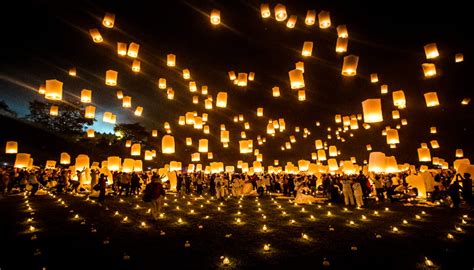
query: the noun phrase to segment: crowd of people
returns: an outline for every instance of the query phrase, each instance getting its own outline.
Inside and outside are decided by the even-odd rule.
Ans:
[[[280,173],[276,174],[263,173],[259,174],[222,173],[208,174],[201,172],[186,173],[176,172],[176,191],[180,195],[187,195],[191,194],[200,195],[208,194],[221,200],[230,195],[236,197],[251,195],[262,197],[273,193],[277,193],[283,196],[293,197],[296,203],[306,203],[313,202],[319,199],[328,200],[332,202],[361,207],[373,200],[403,201],[417,197],[418,191],[407,183],[407,173],[389,174],[372,174],[366,175],[362,173],[355,175],[322,174],[318,177],[314,175]],[[4,196],[13,192],[27,192],[31,195],[35,195],[40,187],[51,190],[57,193],[68,193],[95,192],[100,203],[104,202],[107,194],[113,196],[127,196],[151,193],[154,214],[160,213],[163,203],[159,198],[165,194],[165,189],[174,189],[168,181],[162,181],[167,176],[158,175],[156,171],[126,173],[122,172],[113,172],[105,175],[96,169],[73,172],[67,169],[36,169],[28,170],[9,167],[1,167],[0,172],[0,191]],[[429,194],[428,200],[448,202],[455,208],[459,207],[462,197],[468,205],[473,205],[472,194],[472,180],[470,175],[466,173],[462,176],[450,170],[444,170],[434,175],[434,189]],[[80,181],[89,172],[90,184],[85,185]]]

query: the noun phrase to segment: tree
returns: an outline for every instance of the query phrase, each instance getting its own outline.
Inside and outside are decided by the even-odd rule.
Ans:
[[[17,113],[11,110],[9,106],[8,106],[4,100],[0,100],[0,114],[3,115],[14,117],[18,116],[17,115]]]
[[[30,121],[38,124],[58,133],[69,136],[83,136],[86,125],[92,125],[95,119],[88,119],[84,117],[84,108],[79,104],[75,104],[67,102],[63,102],[59,104],[55,103],[38,101],[39,100],[34,100],[29,103],[30,113],[25,118]],[[55,116],[50,116],[50,109],[53,104],[59,107],[59,115]]]
[[[135,141],[137,142],[141,142],[145,141],[148,136],[148,131],[142,126],[138,123],[134,123],[132,124],[117,124],[114,128],[114,130],[116,134],[121,134],[118,136],[123,138],[122,139]]]

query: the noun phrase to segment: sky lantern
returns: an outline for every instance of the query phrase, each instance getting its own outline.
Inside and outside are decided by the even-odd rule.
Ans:
[[[167,88],[167,98],[171,100],[175,99],[174,98],[174,90],[171,88]]]
[[[87,130],[87,137],[91,138],[95,137],[95,133],[94,129],[91,129],[91,128]]]
[[[213,104],[211,99],[206,99],[205,102],[205,109],[210,110],[213,108]]]
[[[105,13],[105,15],[102,22],[103,26],[107,27],[108,28],[113,28],[115,20],[115,14],[111,13]]]
[[[69,75],[75,77],[77,74],[77,69],[75,67],[71,67],[68,72]]]
[[[318,139],[316,140],[315,141],[315,147],[317,150],[322,149],[323,149],[323,144],[322,140]]]
[[[141,106],[137,106],[134,113],[136,117],[137,116],[141,116],[143,111],[143,107]]]
[[[400,114],[398,110],[393,110],[392,113],[392,119],[393,119],[395,120],[400,118]]]
[[[250,81],[254,81],[255,77],[255,72],[249,72],[248,79]]]
[[[106,74],[105,84],[111,86],[116,86],[117,84],[117,82],[118,72],[113,70],[108,70],[107,69]]]
[[[138,55],[138,53],[140,45],[136,43],[132,42],[132,44],[131,42],[128,48],[127,54],[129,57],[136,58]]]
[[[199,96],[193,96],[192,99],[192,103],[194,104],[198,104],[199,102]]]
[[[189,84],[189,88],[190,92],[197,92],[197,86],[195,81],[190,81]]]
[[[394,157],[396,156],[388,156],[386,157],[385,168],[385,173],[395,173],[399,172],[399,170],[396,158]]]
[[[202,117],[196,116],[194,118],[194,126],[193,124],[194,129],[202,129],[203,127],[203,122]]]
[[[336,27],[338,38],[348,38],[348,33],[347,26],[345,25],[340,25]]]
[[[65,152],[62,152],[60,155],[60,164],[66,165],[70,164],[70,161],[71,159],[69,154]]]
[[[141,67],[139,66],[141,66],[141,62],[139,60],[135,59],[134,59],[132,63],[132,71],[137,73],[140,72]]]
[[[296,63],[295,64],[295,68],[301,70],[304,74],[304,62],[300,61]]]
[[[366,123],[374,123],[381,122],[383,121],[383,117],[381,103],[381,99],[368,99],[362,102],[364,121]]]
[[[176,66],[176,55],[172,54],[168,54],[167,57],[167,66],[172,67]]]
[[[59,114],[59,107],[54,105],[53,104],[50,108],[50,115],[53,116],[58,116]]]
[[[237,78],[235,72],[233,71],[229,71],[228,74],[230,80],[233,81]]]
[[[121,105],[125,108],[129,108],[133,105],[131,105],[132,99],[130,96],[124,96],[122,100],[123,104]]]
[[[357,69],[359,58],[358,56],[353,55],[349,55],[344,57],[343,65],[341,74],[344,76],[355,76],[357,73]]]
[[[230,139],[229,136],[229,131],[225,130],[221,130],[220,135],[220,139],[221,143],[228,143]]]
[[[143,170],[143,164],[142,160],[134,160],[133,169],[134,167],[133,171],[136,172],[142,172]]]
[[[372,146],[369,144],[366,145],[366,150],[370,152],[371,150],[372,152]]]
[[[92,29],[90,29],[89,32],[92,38],[94,43],[99,43],[103,42],[103,39],[98,29],[94,28]]]
[[[318,160],[320,161],[324,161],[328,158],[326,158],[326,153],[324,149],[318,149],[317,153],[318,157]]]
[[[377,83],[379,80],[378,75],[377,73],[374,73],[370,74],[370,77],[371,83]]]
[[[355,130],[359,128],[357,119],[351,119],[350,122],[350,129]]]
[[[216,9],[213,9],[210,14],[210,20],[211,24],[216,25],[220,24],[221,20],[220,15],[220,11]]]
[[[18,153],[18,143],[15,141],[7,141],[6,144],[5,153],[8,154],[14,154]]]
[[[193,112],[188,112],[185,114],[186,124],[189,125],[193,125],[194,123],[194,119],[195,117]]]
[[[291,29],[295,27],[297,19],[297,16],[295,15],[291,15],[288,20],[286,24],[287,28],[290,28]]]
[[[344,38],[338,37],[336,43],[336,52],[339,53],[343,53],[347,52],[348,42],[348,38]]]
[[[115,124],[116,122],[116,118],[118,117],[114,114],[112,114],[110,118],[110,122],[111,124]]]
[[[198,152],[194,153],[192,153],[191,156],[191,162],[199,162],[200,160],[200,153]]]
[[[455,153],[455,157],[458,158],[463,158],[464,155],[463,150],[464,149],[456,149]]]
[[[470,103],[471,99],[469,98],[464,98],[461,102],[462,105],[468,105]]]
[[[309,41],[305,41],[303,45],[302,52],[302,56],[311,56],[312,54],[313,46],[313,42]]]
[[[316,152],[312,152],[311,155],[311,159],[313,160],[317,160],[317,153]]]
[[[436,126],[432,126],[434,127],[430,127],[430,133],[432,134],[436,134],[437,133],[437,129]]]
[[[386,141],[387,139],[387,144],[398,144],[399,142],[398,130],[396,129],[389,129],[388,131],[387,129]]]
[[[138,143],[134,143],[136,144],[132,144],[131,149],[131,156],[140,156],[141,152],[141,145]]]
[[[435,64],[429,63],[423,63],[422,66],[423,71],[426,78],[430,78],[435,76],[436,74],[436,69]]]
[[[213,158],[213,153],[212,152],[208,152],[207,154],[207,158],[210,160],[214,159]]]
[[[203,133],[205,134],[209,134],[210,133],[210,129],[209,125],[204,125],[203,128]]]
[[[424,46],[424,48],[425,54],[427,59],[433,59],[438,57],[439,55],[439,54],[436,43],[431,43]]]
[[[188,69],[183,69],[182,74],[183,72],[183,79],[187,80],[191,78],[190,70]]]
[[[440,147],[438,141],[436,140],[432,140],[431,139],[430,144],[433,149],[438,149]]]
[[[84,103],[91,103],[92,93],[92,91],[87,89],[83,89],[81,92],[81,102]]]
[[[130,148],[132,144],[132,141],[130,140],[126,140],[125,146],[126,148]]]
[[[208,152],[208,140],[206,139],[200,139],[198,143],[198,150],[199,152],[204,153]]]
[[[227,92],[220,92],[217,94],[216,101],[216,107],[225,108],[226,108],[227,104]]]
[[[91,105],[85,107],[85,118],[92,119],[95,117],[95,113],[96,107]]]
[[[304,79],[302,71],[298,69],[294,69],[289,72],[289,76],[290,80],[291,89],[300,89],[305,87]]]
[[[305,90],[298,90],[298,101],[305,101],[306,99],[306,97]]]
[[[328,160],[328,167],[330,171],[337,171],[339,168],[338,164],[336,159],[332,158],[331,158],[329,159]]]
[[[192,144],[192,138],[191,137],[187,137],[186,140],[186,144],[187,146],[191,146]]]
[[[406,100],[405,95],[403,90],[400,90],[392,92],[393,104],[400,109],[402,109],[406,107]]]
[[[343,116],[342,118],[343,126],[350,126],[350,117],[348,116]]]
[[[265,110],[261,107],[260,107],[258,108],[257,109],[257,115],[258,117],[262,117],[263,115],[263,110]]]
[[[428,147],[427,143],[420,143],[420,147],[423,148],[429,149],[428,148]]]
[[[126,173],[130,173],[133,172],[134,164],[134,159],[129,158],[125,158],[123,161],[122,168],[122,172]]]
[[[158,83],[159,89],[166,89],[166,84],[167,86],[166,82],[166,79],[164,78],[159,78],[159,82]]]
[[[152,131],[152,137],[157,137],[158,135],[158,130],[154,129]]]
[[[240,139],[239,144],[240,153],[243,154],[251,153],[253,148],[250,143],[253,141],[251,140],[241,140]]]
[[[388,92],[388,85],[384,84],[385,85],[381,85],[381,94],[387,94]]]
[[[14,166],[16,168],[28,168],[30,161],[30,154],[22,153],[17,153],[16,156]]]
[[[162,139],[162,150],[163,154],[171,154],[175,153],[175,144],[174,137],[170,135],[164,135]]]
[[[41,84],[38,90],[38,93],[42,95],[44,95],[46,91],[46,86],[45,84]]]
[[[381,173],[385,172],[386,164],[386,157],[384,153],[380,152],[371,152],[369,156],[369,160],[368,167],[369,172]]]
[[[146,150],[144,154],[144,160],[145,160],[149,161],[153,159],[153,153],[151,151],[147,150]]]
[[[267,18],[271,16],[271,13],[269,4],[265,3],[262,3],[260,6],[260,10],[262,18]]]
[[[238,73],[237,81],[238,81],[237,85],[243,87],[247,86],[247,84],[248,74],[246,73]]]
[[[123,99],[123,92],[120,90],[119,89],[116,93],[117,97],[117,99]]]
[[[325,11],[323,10],[318,14],[319,26],[321,29],[325,29],[330,27],[331,25],[330,13],[329,11]]]
[[[342,121],[342,116],[340,114],[336,114],[335,117],[335,122],[337,123],[341,123]]]
[[[202,85],[201,88],[201,94],[203,95],[207,95],[208,93],[208,86],[204,85]]]
[[[272,93],[273,97],[280,97],[280,91],[279,87],[276,86],[272,88]]]
[[[459,63],[464,61],[464,57],[462,53],[456,53],[455,56],[455,63]]]
[[[431,160],[430,150],[427,148],[418,148],[417,150],[420,163],[421,162],[430,162]]]
[[[286,8],[283,4],[279,4],[279,2],[274,8],[275,18],[278,22],[282,22],[282,21],[286,20],[287,16],[287,13]]]
[[[51,100],[62,100],[63,84],[61,81],[55,80],[46,80],[45,98]]]
[[[125,56],[127,53],[127,43],[119,42],[117,42],[117,54],[120,56]]]
[[[81,154],[77,156],[75,160],[75,169],[81,171],[85,169],[90,167],[90,160],[88,156],[83,154]]]
[[[434,107],[439,105],[439,102],[438,97],[436,92],[429,92],[424,94],[425,100],[427,107]]]
[[[306,14],[305,23],[306,25],[311,26],[315,24],[316,18],[316,11],[314,10],[308,10]]]
[[[329,147],[329,156],[332,157],[336,157],[338,154],[337,147],[332,145],[330,146]]]

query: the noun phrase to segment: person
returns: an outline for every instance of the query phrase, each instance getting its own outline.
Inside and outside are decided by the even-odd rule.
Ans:
[[[316,198],[311,195],[308,195],[304,193],[306,192],[310,192],[310,190],[307,184],[308,184],[308,180],[304,180],[302,181],[298,181],[296,182],[296,186],[295,188],[297,193],[295,198],[294,202],[298,204],[306,204],[311,203],[316,201]]]
[[[36,173],[37,172],[33,171],[28,175],[28,181],[29,183],[32,187],[30,195],[33,196],[35,195],[38,190],[39,186],[39,184]]]
[[[130,173],[123,173],[121,179],[121,186],[120,190],[119,195],[122,195],[122,193],[125,189],[125,194],[128,198],[130,192],[131,178],[131,177]]]
[[[265,192],[265,185],[264,180],[260,177],[258,177],[256,181],[257,191],[257,192],[259,196],[259,197],[263,197],[263,196]]]
[[[71,191],[75,192],[73,193],[78,193],[78,189],[80,185],[80,181],[82,172],[78,170],[77,169],[76,174],[77,180],[72,178],[69,180],[71,184]]]
[[[203,193],[203,180],[201,175],[199,174],[196,176],[197,180],[196,179],[197,187],[197,193],[198,195],[202,195]]]
[[[154,221],[158,220],[161,213],[164,202],[164,197],[166,193],[163,187],[162,183],[161,178],[156,175],[154,175],[151,182],[147,185],[144,192],[151,194],[150,195],[152,208],[151,206],[151,210],[152,217]]]
[[[354,200],[352,188],[351,186],[352,182],[350,179],[346,178],[345,177],[342,181],[342,187],[344,198],[345,204],[346,206],[350,204],[350,205],[354,205]]]
[[[99,174],[98,175],[98,170],[94,169],[91,169],[90,173],[91,181],[90,186],[93,187],[98,183],[98,181],[97,177]]]
[[[460,202],[460,198],[459,191],[461,188],[459,184],[459,182],[456,178],[452,184],[450,185],[448,189],[449,195],[451,198],[453,204],[453,208],[459,208]]]
[[[10,178],[10,173],[6,170],[1,173],[0,172],[1,181],[0,186],[1,184],[1,191],[4,197],[6,195],[7,187],[9,186]]]
[[[374,184],[376,191],[376,195],[379,200],[383,200],[384,198],[383,191],[384,193],[383,183],[379,175],[376,175],[374,180]]]
[[[131,194],[133,195],[137,195],[139,194],[140,184],[140,178],[137,173],[133,172],[131,178]]]
[[[464,173],[464,177],[462,177],[462,195],[464,199],[468,205],[472,205],[473,204],[472,195],[472,182],[471,175],[468,173]]]
[[[101,205],[104,202],[105,198],[107,182],[107,177],[106,175],[102,173],[99,178],[98,182],[99,188],[99,194],[98,201]]]
[[[216,194],[215,192],[216,190],[215,176],[216,175],[212,174],[209,179],[209,192],[211,196],[217,195]]]
[[[354,191],[354,195],[356,202],[357,207],[361,207],[364,205],[363,200],[363,192],[362,187],[359,181],[355,181],[352,186],[352,187]]]
[[[220,174],[218,174],[215,179],[215,184],[216,198],[219,199],[224,199],[224,182]]]

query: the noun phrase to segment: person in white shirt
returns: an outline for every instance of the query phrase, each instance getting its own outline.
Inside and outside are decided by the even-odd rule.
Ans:
[[[345,177],[342,181],[343,192],[345,203],[346,206],[350,204],[350,205],[354,205],[354,198],[352,189],[351,184],[352,186],[352,182],[350,179],[346,178]]]

